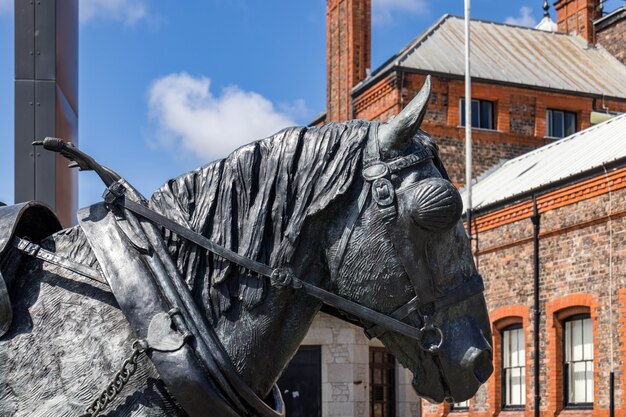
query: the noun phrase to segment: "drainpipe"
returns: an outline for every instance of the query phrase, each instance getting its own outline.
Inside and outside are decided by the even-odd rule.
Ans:
[[[534,368],[534,417],[540,417],[540,401],[541,397],[540,392],[540,354],[539,350],[540,334],[540,328],[539,324],[540,316],[539,287],[539,244],[540,222],[540,215],[538,211],[536,196],[533,194],[533,215],[531,218],[533,225],[533,260],[534,286],[533,290],[534,294],[533,340],[534,342],[534,360],[533,364]]]
[[[609,412],[610,410],[609,416],[611,417],[615,417],[615,389],[614,372],[615,371],[611,370],[610,375],[610,395]]]
[[[603,163],[603,166],[608,193],[609,200],[608,209],[609,252],[609,312],[610,346],[610,362],[609,385],[609,417],[615,417],[615,390],[614,367],[614,335],[613,331],[614,327],[613,318],[613,242],[612,215],[612,192],[607,169]]]

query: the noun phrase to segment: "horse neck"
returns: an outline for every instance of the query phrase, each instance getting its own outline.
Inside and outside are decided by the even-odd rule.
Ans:
[[[251,309],[246,309],[240,301],[236,300],[231,309],[220,317],[214,325],[215,330],[237,371],[247,384],[261,397],[269,393],[273,385],[298,349],[321,305],[318,301],[306,295],[301,289],[285,288],[269,285],[263,303]],[[325,277],[317,271],[324,270],[323,266],[310,262],[311,255],[298,257],[297,252],[293,259],[301,259],[297,265],[292,265],[293,272],[302,280],[319,285]]]

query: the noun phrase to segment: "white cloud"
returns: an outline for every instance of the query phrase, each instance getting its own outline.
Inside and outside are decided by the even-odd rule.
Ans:
[[[537,21],[535,19],[532,15],[532,9],[526,6],[522,6],[520,10],[520,16],[516,17],[510,16],[505,19],[505,23],[508,24],[516,25],[520,26],[533,27],[537,25]]]
[[[0,0],[0,15],[8,14],[12,14],[14,8],[13,5],[13,0]]]
[[[127,25],[132,25],[148,16],[148,9],[143,0],[79,0],[79,20],[82,24],[96,19],[105,20],[112,20],[122,22]]]
[[[382,25],[390,23],[393,21],[393,15],[396,13],[409,13],[419,15],[425,15],[429,13],[429,8],[427,0],[372,0],[372,22],[377,25]]]
[[[255,92],[244,91],[236,86],[227,87],[217,97],[210,91],[211,79],[204,77],[195,77],[183,72],[176,74],[171,74],[156,80],[149,89],[148,100],[150,118],[156,122],[158,144],[168,148],[180,148],[206,161],[225,156],[238,147],[249,142],[266,137],[285,127],[296,125],[292,117],[291,108],[297,113],[302,110],[303,102],[297,100],[294,105],[283,107],[282,111],[275,108],[272,102]]]

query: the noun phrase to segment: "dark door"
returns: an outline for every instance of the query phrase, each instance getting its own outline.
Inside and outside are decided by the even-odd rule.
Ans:
[[[286,417],[321,417],[321,350],[319,345],[314,346],[301,346],[296,354],[280,378],[278,384],[284,400],[286,409]]]

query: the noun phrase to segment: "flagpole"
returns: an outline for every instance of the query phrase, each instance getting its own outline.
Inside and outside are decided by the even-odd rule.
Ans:
[[[466,180],[466,211],[467,233],[469,238],[472,239],[471,221],[472,199],[472,142],[471,91],[470,60],[470,0],[465,0],[465,110],[465,130]]]

